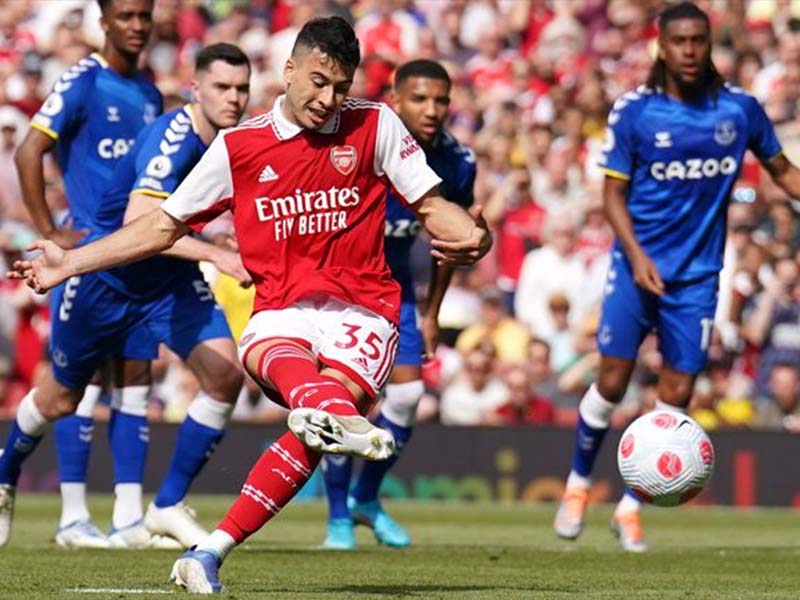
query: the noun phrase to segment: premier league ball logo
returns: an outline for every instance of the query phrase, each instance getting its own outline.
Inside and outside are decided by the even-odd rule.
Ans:
[[[357,161],[356,147],[349,145],[344,146],[336,146],[330,149],[330,159],[335,169],[343,175],[347,176],[354,171]]]

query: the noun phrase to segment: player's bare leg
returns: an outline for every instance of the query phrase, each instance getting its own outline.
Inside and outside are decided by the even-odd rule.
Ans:
[[[591,482],[591,472],[609,426],[612,412],[623,396],[628,385],[634,365],[634,361],[610,357],[602,355],[597,382],[591,386],[582,399],[579,408],[579,422],[577,428],[572,467],[566,483],[565,490],[554,521],[554,530],[559,537],[572,540],[578,537],[583,529]]]
[[[55,380],[49,368],[38,383],[38,387],[32,388],[21,402],[17,410],[16,416],[4,448],[0,454],[0,547],[6,545],[10,538],[14,507],[16,486],[24,460],[33,452],[42,438],[49,423],[74,411],[83,393],[83,389],[73,390],[67,388]]]
[[[196,513],[183,502],[192,481],[204,466],[217,443],[221,440],[243,383],[243,373],[232,339],[226,337],[206,340],[194,347],[188,357],[187,364],[198,379],[201,389],[189,407],[187,416],[179,430],[169,469],[156,497],[147,510],[144,521],[147,528],[154,535],[169,536],[179,541],[184,548],[196,545],[209,534],[196,520]]]

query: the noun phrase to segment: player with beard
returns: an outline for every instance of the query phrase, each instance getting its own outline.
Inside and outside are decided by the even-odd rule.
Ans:
[[[280,511],[303,486],[325,452],[383,460],[394,454],[394,440],[390,432],[373,425],[363,415],[389,377],[397,348],[401,290],[391,276],[384,253],[386,187],[390,182],[432,237],[432,255],[444,265],[473,264],[491,248],[491,236],[478,208],[468,212],[443,198],[438,189],[440,178],[427,166],[423,151],[393,111],[387,105],[347,97],[361,54],[352,26],[339,17],[310,20],[300,31],[284,70],[286,92],[268,113],[221,133],[175,192],[160,207],[101,240],[69,251],[43,239],[31,246],[44,252],[32,261],[16,261],[13,275],[37,291],[44,291],[72,276],[147,258],[170,247],[193,228],[198,229],[225,210],[232,210],[241,257],[257,288],[253,314],[239,342],[239,356],[247,371],[271,397],[289,406],[289,429],[264,452],[249,474],[240,495],[216,529],[193,550],[180,557],[171,570],[173,581],[195,593],[221,592],[218,570],[227,555]]]
[[[153,0],[99,0],[102,27],[106,36],[103,48],[78,62],[58,79],[49,95],[31,122],[31,127],[15,157],[27,209],[41,234],[67,248],[81,242],[84,236],[101,230],[95,218],[107,185],[112,181],[114,169],[126,154],[140,130],[162,112],[162,98],[151,82],[137,69],[138,60],[147,43],[152,27]],[[51,369],[37,388],[30,391],[20,405],[0,462],[0,547],[9,540],[15,488],[22,462],[41,439],[47,419],[75,412],[57,421],[54,426],[62,497],[62,512],[55,542],[64,547],[107,547],[110,543],[92,522],[86,500],[86,480],[93,428],[93,409],[103,390],[99,385],[89,385],[93,370],[110,358],[116,358],[111,431],[110,437],[115,477],[114,523],[128,523],[141,514],[141,486],[128,475],[144,467],[144,454],[130,450],[132,440],[139,436],[140,419],[131,408],[146,402],[150,352],[135,340],[133,324],[122,328],[112,342],[73,311],[79,283],[75,280],[54,290],[51,296]],[[62,174],[71,220],[61,228],[55,225],[45,198],[44,166],[45,154],[53,150]],[[37,398],[47,396],[65,408],[58,413],[42,415]],[[81,365],[90,367],[88,374],[74,371]]]
[[[392,274],[401,287],[400,335],[397,356],[376,423],[392,432],[398,453],[385,461],[365,462],[354,488],[350,491],[352,460],[348,457],[325,456],[322,464],[329,507],[327,534],[324,546],[331,549],[355,549],[354,522],[370,526],[378,542],[393,547],[407,547],[411,541],[409,533],[384,510],[378,498],[380,485],[412,434],[417,405],[424,391],[422,368],[423,357],[433,360],[439,336],[438,312],[452,274],[451,268],[434,264],[424,314],[418,316],[410,260],[411,248],[421,227],[412,210],[404,205],[390,189],[386,209],[385,252]],[[439,187],[444,197],[464,207],[472,206],[475,163],[473,152],[442,128],[449,110],[451,81],[447,72],[439,63],[421,59],[402,64],[396,71],[392,99],[394,110],[425,152],[427,163],[442,180]]]

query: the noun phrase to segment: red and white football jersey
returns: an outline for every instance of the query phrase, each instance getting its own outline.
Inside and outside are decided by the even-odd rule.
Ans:
[[[243,264],[252,276],[257,291],[253,311],[284,308],[303,298],[320,293],[369,309],[397,324],[399,317],[400,292],[385,261],[383,240],[387,186],[391,185],[411,205],[441,181],[427,165],[424,153],[394,112],[384,104],[349,98],[320,131],[306,130],[288,121],[281,111],[285,98],[280,97],[272,111],[219,134],[199,162],[173,194],[162,205],[163,210],[197,230],[225,210],[233,211],[235,229]]]

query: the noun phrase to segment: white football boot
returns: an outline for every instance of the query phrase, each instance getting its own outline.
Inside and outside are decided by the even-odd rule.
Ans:
[[[8,484],[0,484],[0,547],[5,546],[10,539],[15,500],[15,486]]]
[[[144,519],[139,519],[130,525],[120,528],[112,528],[108,536],[109,547],[116,549],[141,549],[145,548],[168,549],[176,550],[182,549],[182,545],[176,540],[166,536],[156,535],[152,535],[145,526]]]
[[[55,538],[57,546],[64,548],[110,548],[108,539],[94,524],[89,521],[76,521],[58,529]]]
[[[395,440],[390,432],[373,424],[363,416],[342,416],[311,408],[296,408],[289,413],[288,420],[289,428],[301,442],[309,448],[319,452],[350,455],[365,458],[369,460],[386,460],[395,453]]]
[[[614,534],[618,538],[623,549],[628,552],[637,553],[642,553],[647,551],[648,547],[644,538],[639,511],[636,510],[623,513],[615,513],[610,524],[611,529]]]
[[[588,488],[574,485],[566,488],[561,500],[554,522],[554,530],[557,536],[563,539],[574,540],[582,533],[584,527],[585,515],[587,507],[589,495]]]
[[[149,532],[155,536],[167,536],[176,540],[180,543],[182,548],[189,548],[198,544],[208,536],[208,532],[196,521],[196,512],[181,501],[175,505],[159,508],[153,502],[149,505],[144,518],[144,523]]]

